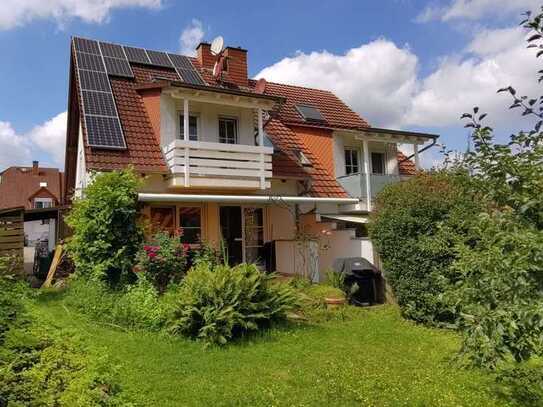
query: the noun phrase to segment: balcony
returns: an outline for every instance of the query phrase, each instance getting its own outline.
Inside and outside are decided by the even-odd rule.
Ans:
[[[373,201],[378,193],[382,191],[386,185],[400,181],[399,175],[379,175],[373,174],[369,175],[370,185],[369,192],[370,190],[370,199],[368,199],[367,188],[367,176],[363,173],[357,173],[339,177],[336,179],[344,189],[345,189],[349,196],[359,198],[366,203],[364,210],[371,210],[371,201]]]
[[[175,140],[163,148],[167,164],[172,174],[169,187],[202,188],[243,189],[247,190],[268,189],[271,185],[273,148],[269,147],[183,140]]]

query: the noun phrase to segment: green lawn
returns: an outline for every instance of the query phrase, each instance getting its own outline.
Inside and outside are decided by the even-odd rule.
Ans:
[[[52,327],[69,328],[78,332],[94,346],[103,347],[121,368],[123,390],[140,406],[318,406],[493,406],[505,404],[492,395],[493,378],[480,372],[459,369],[450,359],[458,348],[458,339],[453,333],[420,327],[401,319],[395,307],[389,306],[352,310],[352,317],[346,321],[337,321],[272,330],[263,335],[255,336],[222,349],[204,349],[201,343],[151,333],[127,332],[119,328],[95,324],[64,306],[61,297],[44,297],[31,307],[31,313]]]

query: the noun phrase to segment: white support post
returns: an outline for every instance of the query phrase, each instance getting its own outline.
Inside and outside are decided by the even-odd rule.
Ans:
[[[258,107],[257,111],[258,121],[258,142],[260,147],[264,147],[264,137],[263,124],[262,109]],[[264,166],[264,154],[261,150],[260,155],[260,189],[265,189],[265,185]]]
[[[183,127],[184,125],[183,140],[185,141],[189,141],[189,101],[186,97],[184,100],[183,111],[184,116],[183,117]],[[189,169],[190,163],[189,152],[189,148],[185,146],[184,156],[185,160],[184,171],[184,181],[185,187],[190,187],[190,179],[189,181],[190,174]]]
[[[414,144],[414,158],[416,171],[419,171],[420,169],[420,161],[419,156],[418,145],[416,144]]]
[[[368,141],[365,139],[363,139],[363,145],[364,167],[364,173],[366,184],[367,207],[368,212],[371,211],[371,184],[370,165],[370,161],[369,163],[370,157],[369,152]]]

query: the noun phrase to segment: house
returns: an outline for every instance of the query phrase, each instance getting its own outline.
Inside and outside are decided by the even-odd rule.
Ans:
[[[317,278],[339,257],[363,256],[373,263],[377,262],[364,227],[375,196],[384,186],[416,171],[420,146],[435,142],[436,135],[374,128],[331,92],[248,78],[248,50],[226,46],[217,57],[208,43],[198,44],[196,58],[75,37],[71,43],[70,81],[65,176],[67,197],[80,196],[92,178],[92,173],[123,168],[130,165],[146,177],[146,183],[139,194],[143,213],[158,227],[167,230],[183,227],[185,243],[196,245],[202,240],[214,245],[224,241],[230,262],[261,262],[263,267],[284,273],[307,272]],[[415,145],[414,164],[398,152],[398,143]]]
[[[56,228],[54,219],[49,219],[49,215],[42,214],[62,204],[64,197],[64,174],[56,168],[39,167],[39,161],[33,161],[31,167],[19,166],[11,166],[0,173],[0,209],[17,208],[24,208],[26,212],[24,226],[26,244],[32,246],[39,240],[47,240],[53,248],[56,238]]]

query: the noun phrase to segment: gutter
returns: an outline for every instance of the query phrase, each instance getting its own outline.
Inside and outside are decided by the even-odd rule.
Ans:
[[[321,203],[344,204],[355,204],[359,203],[359,199],[353,198],[315,197],[260,195],[222,195],[200,194],[177,194],[155,193],[138,193],[138,200],[141,202],[212,202],[235,203],[267,203],[271,204],[276,203]]]

